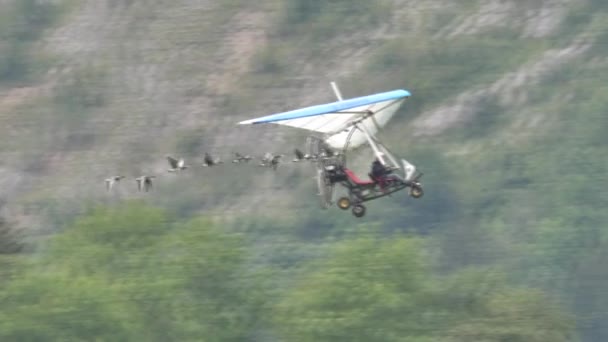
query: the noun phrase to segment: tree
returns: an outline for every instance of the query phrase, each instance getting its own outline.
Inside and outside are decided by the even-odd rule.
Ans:
[[[326,260],[315,263],[302,277],[277,306],[275,313],[275,321],[283,337],[290,341],[531,341],[571,341],[573,325],[571,320],[539,291],[519,288],[509,286],[503,274],[486,270],[466,271],[443,277],[433,277],[422,257],[423,251],[418,240],[400,238],[387,241],[369,238],[343,242],[337,246],[334,253]]]
[[[332,256],[311,266],[303,277],[278,305],[275,314],[278,327],[287,341],[390,341],[399,340],[403,335],[412,339],[426,333],[424,320],[418,311],[422,306],[428,282],[428,274],[419,254],[419,249],[417,240],[398,239],[388,242],[365,238],[339,244]]]
[[[240,341],[257,332],[264,295],[256,272],[248,270],[245,249],[241,237],[230,233],[203,219],[177,224],[172,224],[172,218],[162,211],[139,203],[129,203],[118,209],[100,208],[75,223],[50,241],[48,249],[42,257],[35,259],[0,292],[0,340],[98,340],[121,341],[125,340],[167,341],[171,340]]]
[[[470,269],[458,272],[454,275],[440,281],[435,296],[436,310],[450,313],[445,318],[445,324],[438,334],[437,340],[449,342],[474,341],[546,342],[553,341],[559,342],[576,340],[574,332],[574,320],[539,290],[515,287],[508,284],[505,274],[498,270],[486,269]]]
[[[128,300],[108,282],[96,277],[74,276],[66,272],[61,272],[57,270],[45,271],[35,268],[25,274],[19,279],[12,282],[4,291],[0,292],[0,339],[7,341],[79,340],[120,341],[136,340],[143,337],[140,333],[144,330],[142,326],[133,326],[141,323],[137,319],[138,313]]]
[[[2,4],[2,10],[0,13],[0,82],[5,81],[20,81],[26,78],[37,66],[38,59],[32,57],[39,55],[30,52],[31,44],[39,38],[44,30],[52,25],[58,18],[62,10],[62,5],[55,2],[48,1],[28,0],[10,0],[6,4]]]

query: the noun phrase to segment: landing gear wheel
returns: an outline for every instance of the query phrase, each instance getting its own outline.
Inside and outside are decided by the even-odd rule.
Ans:
[[[352,213],[354,216],[359,218],[364,216],[366,211],[366,207],[360,204],[358,204],[352,207]]]
[[[421,186],[419,185],[412,185],[409,192],[410,196],[417,199],[422,197],[424,194],[424,192]]]
[[[340,209],[345,210],[349,209],[351,206],[351,200],[347,197],[342,197],[337,201],[337,205]]]

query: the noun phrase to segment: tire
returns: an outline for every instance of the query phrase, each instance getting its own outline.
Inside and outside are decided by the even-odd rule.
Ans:
[[[355,217],[359,218],[364,216],[366,211],[366,207],[360,204],[358,204],[352,207],[352,213]]]
[[[421,186],[417,185],[412,185],[409,192],[410,196],[417,199],[422,197],[424,194],[424,192]]]
[[[347,197],[340,197],[342,198],[338,199],[337,204],[338,207],[343,210],[348,210],[351,206],[351,200]]]

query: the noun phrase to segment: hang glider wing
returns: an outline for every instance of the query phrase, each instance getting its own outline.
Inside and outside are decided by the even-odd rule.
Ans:
[[[410,95],[409,91],[401,90],[397,90],[388,92],[324,104],[266,116],[241,122],[238,124],[255,124],[272,123],[324,133],[338,132],[348,126],[348,123],[355,120],[362,115],[369,115],[370,111],[379,120],[378,115],[393,109],[393,113],[399,106],[404,99]]]
[[[350,131],[352,122],[359,121],[365,126],[371,134],[377,133],[378,129],[386,125],[405,99],[411,95],[407,90],[395,90],[387,92],[349,99],[326,104],[318,105],[244,121],[238,124],[256,124],[273,123],[322,133],[330,136],[327,141],[332,147],[339,148],[343,147]],[[365,142],[365,136],[360,132],[354,132],[351,136],[350,147],[356,147]]]

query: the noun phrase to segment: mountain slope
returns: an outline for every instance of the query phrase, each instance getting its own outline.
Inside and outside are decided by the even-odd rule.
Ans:
[[[585,52],[591,42],[583,37],[559,38],[561,27],[573,2],[538,1],[524,5],[517,2],[477,1],[442,6],[413,1],[357,2],[349,5],[338,2],[333,8],[311,8],[309,18],[295,2],[272,1],[256,5],[243,1],[224,2],[203,1],[181,5],[168,1],[146,2],[85,1],[73,6],[68,15],[37,44],[55,59],[46,76],[24,88],[7,89],[0,111],[11,129],[4,134],[6,151],[19,147],[19,158],[7,158],[6,172],[20,175],[34,185],[17,190],[20,195],[10,202],[46,207],[49,197],[74,204],[105,197],[100,180],[113,173],[127,173],[134,176],[141,172],[165,175],[164,154],[182,155],[199,163],[204,150],[229,156],[234,149],[260,155],[279,146],[301,144],[303,135],[273,127],[252,129],[237,127],[233,123],[245,118],[332,100],[327,82],[337,80],[348,97],[401,87],[414,91],[414,98],[402,111],[404,130],[413,138],[428,136],[429,141],[447,129],[474,119],[489,97],[503,106],[526,108],[526,87]],[[230,175],[244,180],[233,195],[244,194],[244,200],[234,202],[242,210],[255,201],[246,186],[257,169],[233,171]],[[195,176],[179,182],[162,177],[167,186],[159,190],[165,195],[186,190],[197,183]],[[504,137],[541,119],[539,112],[504,130]],[[275,206],[289,198],[292,190],[284,190],[271,197],[263,196],[267,206]],[[261,176],[253,193],[275,188],[274,177]],[[196,197],[201,192],[225,192],[205,183],[187,197]],[[139,196],[132,185],[120,195],[121,199]],[[476,64],[466,64],[470,50],[480,53]],[[524,51],[507,51],[515,38]],[[472,146],[467,141],[454,145],[455,152]],[[198,199],[198,208],[209,207]],[[418,116],[411,124],[403,120]],[[253,140],[257,148],[249,148]]]
[[[606,178],[606,90],[608,15],[603,1],[546,0],[526,1],[470,0],[458,2],[401,0],[345,1],[272,0],[259,3],[244,0],[175,2],[167,0],[96,1],[90,0],[36,8],[38,16],[0,16],[1,51],[0,66],[0,184],[2,188],[2,217],[31,234],[59,230],[65,222],[96,204],[119,204],[128,199],[143,199],[187,216],[200,211],[225,219],[257,218],[296,225],[303,236],[348,235],[348,227],[371,222],[382,232],[411,231],[434,234],[443,271],[474,265],[499,265],[507,269],[516,281],[547,288],[575,308],[586,340],[604,340],[608,333],[600,323],[607,317],[600,300],[607,277],[596,277],[604,262],[607,192],[600,186]],[[318,211],[308,165],[283,166],[276,174],[259,167],[226,165],[221,169],[192,168],[180,176],[167,174],[165,154],[182,156],[198,167],[206,150],[228,159],[233,151],[259,155],[267,151],[287,153],[304,142],[305,133],[278,127],[237,127],[235,123],[246,118],[334,100],[329,84],[334,79],[348,97],[402,87],[414,93],[382,135],[397,153],[416,163],[425,172],[426,196],[421,202],[399,197],[372,202],[366,220],[354,224],[348,214]],[[159,175],[154,193],[138,194],[133,178],[143,173]],[[114,193],[106,194],[102,179],[115,173],[129,176]],[[364,152],[349,157],[349,163],[363,173],[371,157]],[[1,1],[0,14],[31,9],[13,6],[37,2]],[[31,31],[14,29],[21,20],[34,26]]]

